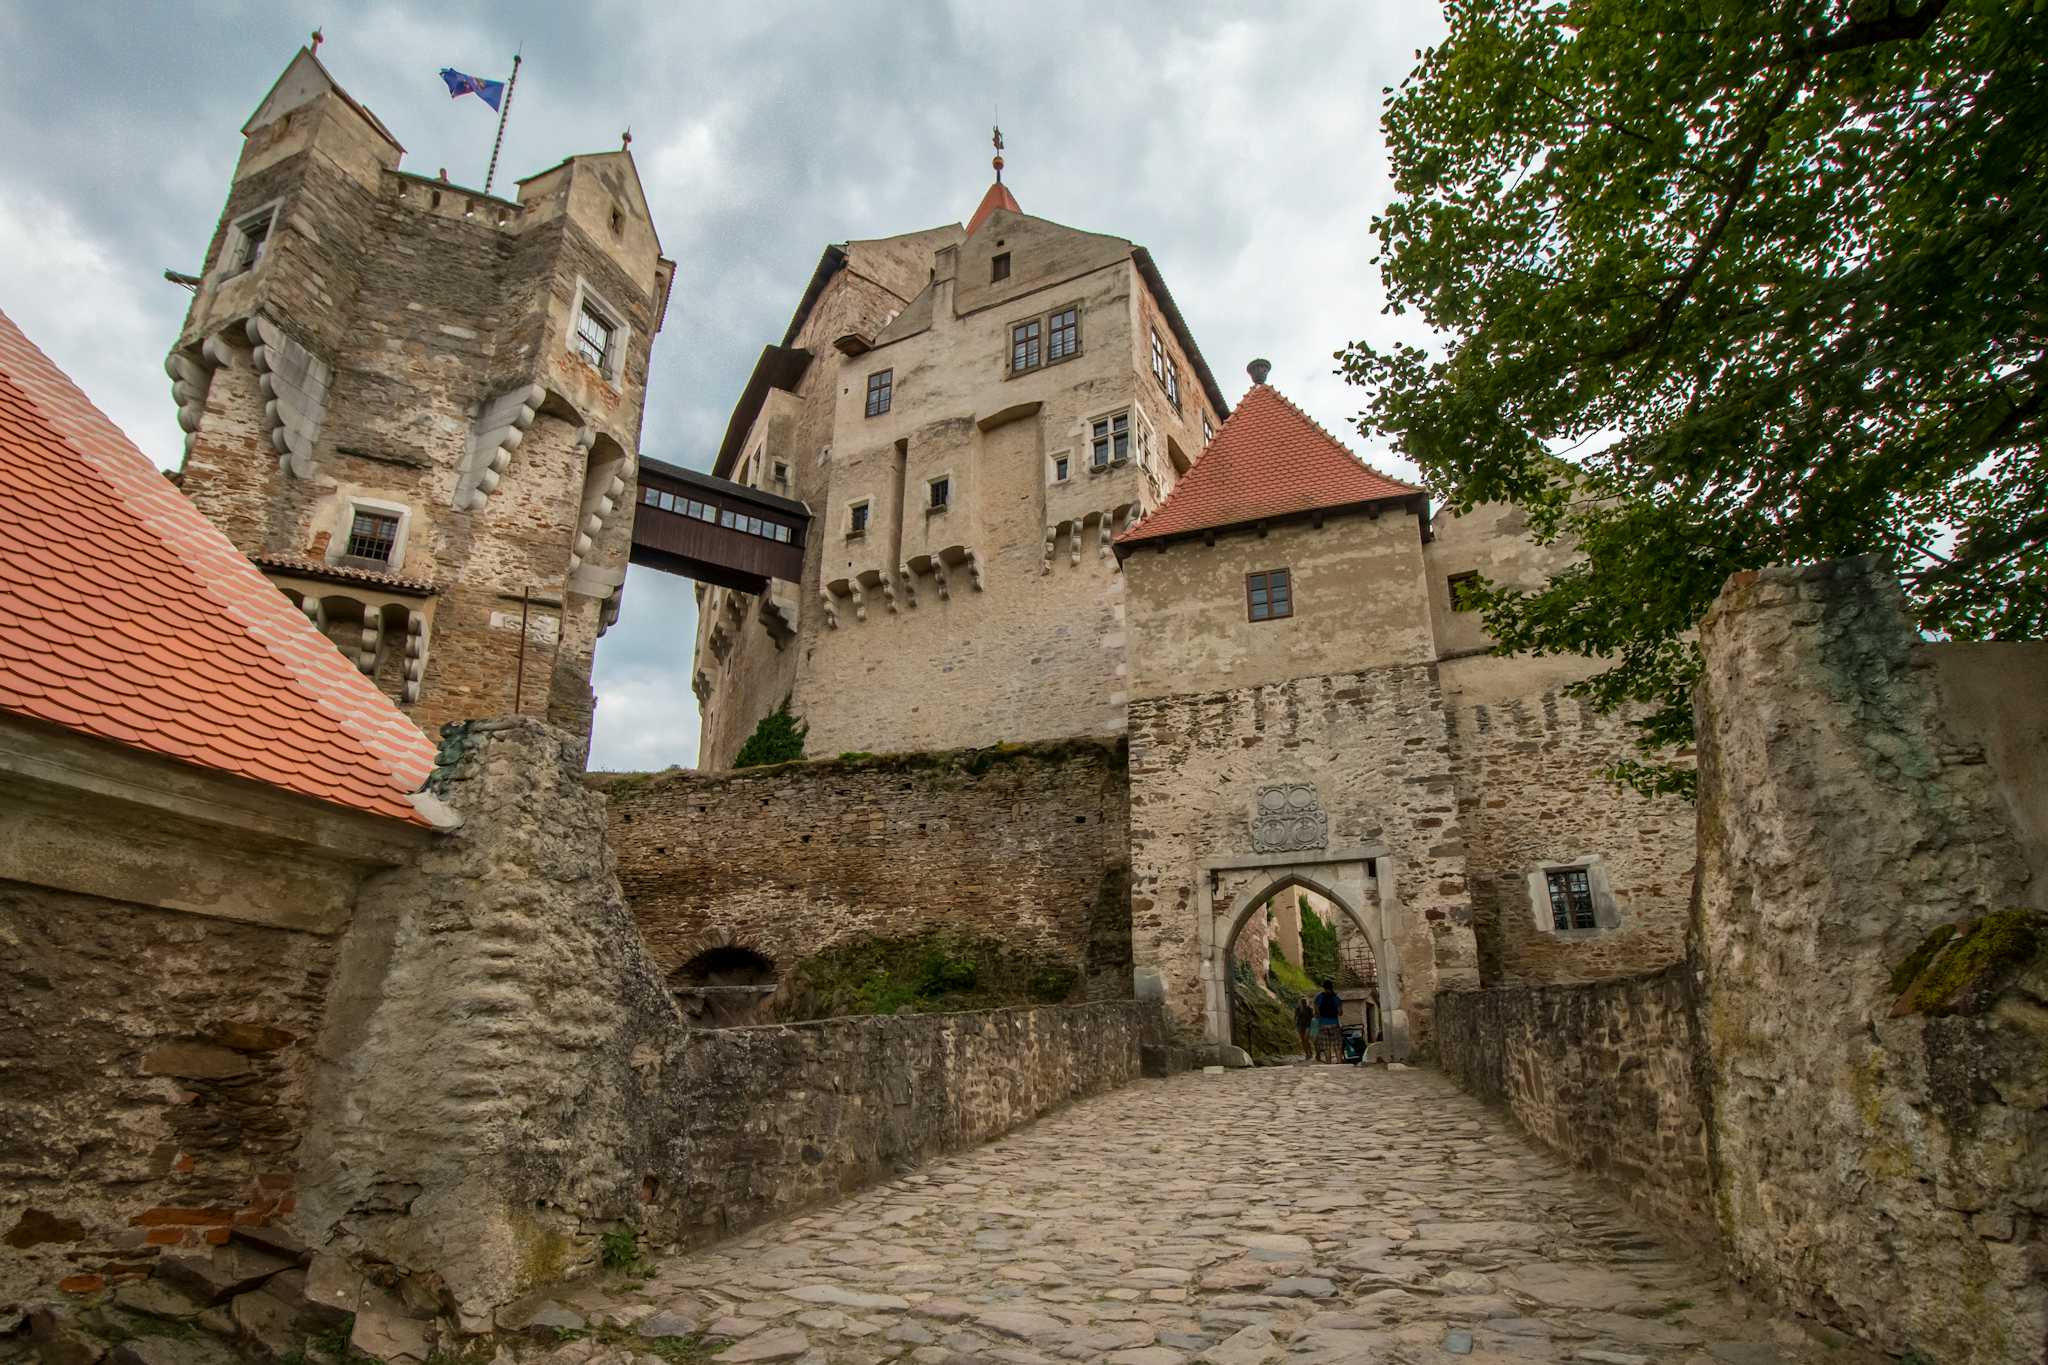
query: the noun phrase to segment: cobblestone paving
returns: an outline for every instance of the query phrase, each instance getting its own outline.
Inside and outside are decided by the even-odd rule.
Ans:
[[[1595,1184],[1535,1150],[1502,1120],[1430,1070],[1302,1066],[1150,1081],[1076,1105],[1008,1138],[708,1251],[658,1261],[638,1288],[586,1286],[563,1297],[554,1321],[592,1334],[564,1345],[528,1347],[523,1358],[565,1365],[641,1360],[649,1340],[695,1332],[732,1340],[715,1358],[727,1362],[982,1362],[1105,1361],[1120,1365],[1249,1365],[1265,1361],[1372,1362],[1765,1365],[1866,1360],[1757,1309],[1699,1260],[1671,1248]]]

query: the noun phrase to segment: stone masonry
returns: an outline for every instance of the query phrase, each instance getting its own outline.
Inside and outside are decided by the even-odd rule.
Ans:
[[[592,702],[588,683],[595,640],[618,609],[631,528],[635,462],[651,341],[662,320],[673,266],[662,257],[629,153],[575,157],[519,183],[516,200],[493,197],[399,170],[399,144],[302,49],[253,116],[187,320],[167,362],[188,444],[180,481],[188,496],[427,731],[450,719],[520,710],[587,736]],[[610,331],[599,362],[579,353],[578,329],[594,317]]]
[[[907,937],[937,929],[1001,943],[1072,967],[1092,1000],[1129,996],[1130,963],[1125,894],[1129,855],[1125,769],[1120,745],[1080,741],[1014,749],[831,760],[728,772],[593,777],[607,799],[608,825],[622,887],[657,970],[669,979],[707,950],[735,947],[759,954],[786,983],[805,958],[864,937]]]

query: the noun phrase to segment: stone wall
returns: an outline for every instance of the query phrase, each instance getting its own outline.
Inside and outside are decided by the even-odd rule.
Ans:
[[[1701,1100],[1696,995],[1690,964],[1679,962],[1657,972],[1596,983],[1442,992],[1436,1000],[1436,1052],[1440,1067],[1467,1091],[1504,1106],[1532,1136],[1578,1165],[1619,1184],[1630,1199],[1662,1222],[1684,1228],[1702,1241],[1713,1236],[1713,1220],[1704,1107]]]
[[[1609,763],[1635,754],[1633,735],[1623,720],[1599,714],[1589,702],[1566,694],[1565,687],[1600,667],[1582,659],[1481,654],[1440,664],[1482,979],[1488,986],[1598,980],[1657,969],[1683,957],[1695,852],[1693,808],[1680,797],[1643,797],[1604,775]],[[1590,865],[1597,862],[1613,899],[1612,920],[1592,929],[1556,930],[1548,901],[1532,903],[1528,878],[1545,864]]]
[[[583,782],[576,738],[526,719],[451,726],[431,788],[463,814],[465,825],[415,863],[372,880],[340,948],[294,1225],[326,1256],[389,1264],[406,1283],[402,1300],[365,1292],[352,1304],[373,1319],[437,1301],[467,1330],[483,1330],[523,1292],[595,1265],[601,1233],[627,1223],[655,1244],[711,1237],[811,1200],[830,1197],[919,1158],[990,1137],[1069,1099],[1133,1078],[1146,1011],[1131,1003],[971,1015],[860,1019],[719,1033],[688,1029],[628,911],[605,839],[605,799]]]
[[[1114,742],[1077,741],[997,750],[831,760],[716,773],[677,771],[650,776],[593,775],[592,782],[607,794],[609,829],[624,892],[658,971],[666,978],[710,948],[737,946],[767,957],[783,982],[807,958],[844,942],[949,930],[1064,963],[1085,977],[1090,999],[1124,998],[1131,989],[1125,893],[1129,856],[1125,763]]]
[[[1900,1353],[1909,1347],[1945,1365],[2035,1365],[2048,1338],[2048,1178],[2048,965],[2040,922],[2025,923],[2029,871],[1983,748],[1950,728],[1929,653],[1918,647],[1896,585],[1866,561],[1735,575],[1700,628],[1705,670],[1699,691],[1701,869],[1698,896],[1720,1221],[1739,1269],[1795,1304]],[[1993,928],[1977,966],[1928,958],[1935,936],[1968,925]],[[2038,671],[2006,680],[2036,698],[2048,693],[2048,676]],[[1922,980],[1946,966],[1952,979],[1933,986]]]
[[[76,1292],[145,1269],[160,1249],[225,1241],[229,1226],[292,1212],[296,1150],[307,1121],[307,1079],[335,949],[330,936],[171,911],[0,879],[0,1184],[0,1303],[36,1285],[61,1281]]]
[[[1089,1005],[898,1017],[849,1018],[797,1025],[694,1031],[676,1059],[688,1099],[673,1135],[690,1154],[689,1185],[673,1202],[673,1235],[685,1242],[711,1241],[782,1212],[831,1199],[939,1155],[995,1138],[1060,1105],[1134,1081],[1149,1011],[1131,1001]]]

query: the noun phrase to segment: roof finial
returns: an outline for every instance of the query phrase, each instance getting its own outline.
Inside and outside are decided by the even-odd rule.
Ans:
[[[1005,163],[1002,154],[1004,143],[999,124],[993,128],[992,142],[996,153],[992,160],[997,184],[1002,182],[1002,173]]]
[[[630,129],[629,125],[622,133],[621,151],[629,150],[632,140],[632,135]]]
[[[317,57],[318,48],[324,40],[324,36],[321,30],[317,28],[310,34],[310,52]]]
[[[1271,370],[1271,364],[1267,359],[1259,358],[1251,361],[1247,367],[1247,372],[1255,385],[1264,385]]]

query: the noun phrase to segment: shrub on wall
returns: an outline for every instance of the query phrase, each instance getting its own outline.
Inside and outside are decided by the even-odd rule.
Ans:
[[[778,708],[763,718],[738,752],[734,760],[734,768],[762,766],[803,759],[807,727],[790,713],[791,698],[786,696]]]
[[[1336,979],[1338,968],[1337,940],[1334,926],[1323,921],[1315,914],[1304,896],[1300,899],[1303,970],[1319,987],[1324,979]]]
[[[1075,996],[1082,977],[1074,965],[1048,957],[1019,951],[993,940],[933,932],[911,936],[866,938],[834,947],[805,960],[796,971],[793,998],[781,1017],[796,1020],[875,1014],[946,1012],[1061,1003]]]

